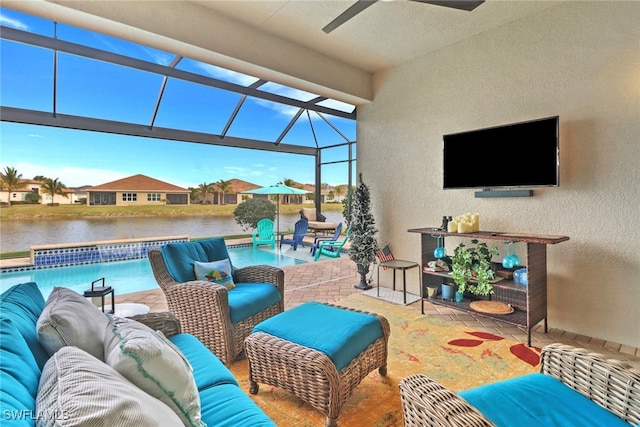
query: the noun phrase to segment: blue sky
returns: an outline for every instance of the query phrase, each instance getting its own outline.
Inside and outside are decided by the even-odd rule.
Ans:
[[[13,167],[27,179],[39,175],[60,179],[68,187],[100,184],[140,173],[184,187],[196,187],[199,183],[238,178],[260,185],[270,185],[288,178],[303,183],[314,183],[314,157],[307,156],[133,137],[0,122],[0,168]],[[59,53],[56,110],[62,113],[149,125],[162,80],[161,76]],[[0,105],[51,112],[53,103],[53,52],[3,40],[0,45]],[[156,126],[219,134],[240,98],[237,94],[170,78],[155,122]],[[254,98],[248,98],[228,132],[230,136],[271,141],[278,137],[297,109]],[[58,23],[56,33],[58,38],[164,65],[169,64],[175,55]],[[0,23],[5,26],[53,37],[53,22],[0,8]],[[255,78],[184,58],[176,68],[244,85],[252,84]],[[314,146],[312,130],[304,113],[283,140],[285,144]],[[313,130],[322,146],[344,143],[344,139],[320,118],[312,114]],[[347,183],[347,164],[342,163],[322,167],[322,181],[334,185]],[[317,96],[271,83],[262,90],[303,100]],[[328,120],[351,140],[355,140],[355,122],[328,116]],[[324,150],[322,160],[328,162],[347,158],[347,148]]]

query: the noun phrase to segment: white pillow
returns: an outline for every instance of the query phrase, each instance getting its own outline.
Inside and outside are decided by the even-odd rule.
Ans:
[[[185,426],[202,426],[200,399],[191,366],[179,350],[158,331],[154,331],[142,324],[131,319],[111,318],[110,327],[105,336],[105,362],[138,387],[150,395],[159,399],[172,409],[180,418]]]
[[[169,407],[157,399],[149,395],[131,383],[106,364],[76,347],[67,346],[62,348],[47,361],[43,369],[36,398],[37,427],[98,426],[174,427],[181,425],[181,420]]]
[[[55,287],[50,295],[36,325],[39,341],[50,356],[66,345],[75,346],[89,353],[100,360],[104,360],[104,347],[103,340],[105,331],[109,323],[107,316],[87,299],[74,291],[63,287]]]
[[[208,281],[216,283],[226,287],[228,290],[235,288],[235,284],[233,280],[231,265],[229,259],[218,260],[220,261],[208,262],[202,262],[194,261],[194,271],[197,280]]]

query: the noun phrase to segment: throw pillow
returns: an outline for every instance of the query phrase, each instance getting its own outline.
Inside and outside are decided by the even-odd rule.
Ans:
[[[199,395],[191,367],[180,351],[158,331],[154,331],[142,324],[131,319],[110,318],[110,327],[105,339],[105,361],[118,372],[141,389],[169,406],[180,418],[185,426],[201,426],[201,409]]]
[[[62,287],[55,287],[47,300],[44,308],[38,319],[36,326],[39,341],[50,356],[63,347],[68,345],[78,347],[99,359],[104,360],[103,340],[105,331],[109,323],[107,316],[87,299],[70,289]]]
[[[194,264],[195,275],[197,280],[210,281],[224,286],[229,290],[234,288],[235,284],[233,280],[230,260],[228,259],[211,262],[200,262],[196,261]]]
[[[130,426],[143,427],[174,426],[181,425],[181,420],[168,406],[141,390],[123,377],[111,367],[87,353],[75,347],[69,346],[62,348],[49,359],[43,369],[36,397],[37,427],[98,426]]]

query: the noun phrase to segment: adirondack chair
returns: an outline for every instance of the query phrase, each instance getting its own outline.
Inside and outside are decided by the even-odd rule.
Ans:
[[[300,219],[295,223],[294,230],[294,234],[289,238],[285,235],[281,236],[280,241],[280,247],[281,249],[283,244],[290,244],[295,252],[299,243],[304,248],[304,238],[308,229],[308,221],[304,219]]]
[[[337,226],[335,232],[333,236],[319,236],[315,237],[314,242],[310,250],[311,253],[314,257],[321,241],[332,240],[337,241],[341,235],[343,224],[341,221]]]
[[[350,232],[348,229],[343,239],[339,241],[335,240],[327,240],[319,242],[319,245],[316,251],[314,259],[316,262],[319,258],[321,254],[332,258],[336,258],[340,257],[340,253],[342,248],[348,240]]]
[[[276,238],[277,238],[276,234],[274,231],[274,222],[268,218],[264,218],[259,220],[257,224],[257,231],[252,233],[253,247],[255,248],[259,245],[268,244],[275,249]]]

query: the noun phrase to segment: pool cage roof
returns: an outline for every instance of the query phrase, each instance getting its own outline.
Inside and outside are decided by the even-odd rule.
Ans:
[[[355,106],[167,52],[56,22],[0,8],[2,15],[18,16],[15,22],[28,22],[28,25],[0,26],[0,50],[2,57],[0,120],[9,122],[232,147],[314,156],[316,167],[316,205],[320,206],[321,167],[328,164],[348,163],[348,189],[352,186],[352,165],[355,160]],[[328,160],[321,159],[324,150],[329,153]],[[3,19],[2,23],[13,23],[13,19]],[[26,79],[35,73],[38,79]]]

